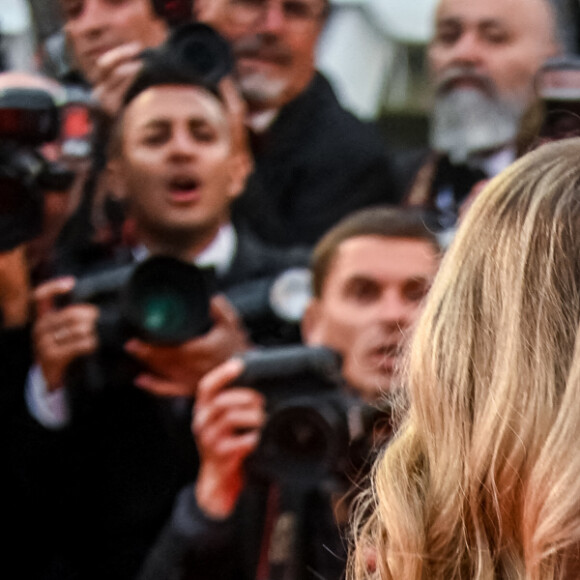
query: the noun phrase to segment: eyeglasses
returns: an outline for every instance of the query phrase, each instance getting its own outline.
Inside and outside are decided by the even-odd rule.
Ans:
[[[274,4],[278,3],[285,20],[290,23],[300,23],[319,19],[326,12],[327,6],[320,2],[309,2],[306,0],[231,0],[230,6],[234,16],[241,24],[251,24],[256,22],[265,16],[267,12]]]

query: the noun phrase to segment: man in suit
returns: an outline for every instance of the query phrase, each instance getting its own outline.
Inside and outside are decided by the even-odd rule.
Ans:
[[[400,196],[383,140],[377,128],[358,120],[341,106],[328,82],[315,68],[315,48],[330,7],[328,0],[298,0],[291,3],[259,2],[244,0],[197,0],[194,4],[196,17],[218,29],[233,45],[237,63],[237,78],[248,106],[247,123],[251,131],[255,170],[244,193],[234,205],[234,222],[250,229],[267,242],[286,247],[297,244],[313,244],[330,226],[352,210],[377,203],[396,202]],[[80,3],[61,0],[65,17],[65,30],[79,67],[89,81],[102,108],[109,116],[113,116],[139,67],[138,53],[145,47],[158,44],[167,32],[167,27],[152,11],[150,2],[142,0],[124,0],[113,5],[106,0],[84,0]]]
[[[348,489],[367,455],[367,447],[351,441],[349,459],[337,465],[325,464],[331,454],[323,454],[326,461],[317,457],[330,430],[335,443],[341,439],[336,428],[340,422],[324,403],[310,392],[311,404],[326,418],[312,445],[317,450],[293,453],[298,446],[280,444],[276,456],[278,469],[257,471],[253,460],[268,420],[266,401],[283,380],[272,375],[264,393],[237,382],[245,364],[236,359],[225,362],[201,380],[192,428],[200,451],[201,465],[195,485],[187,486],[178,497],[171,518],[147,560],[138,580],[235,580],[255,578],[341,578],[345,568],[345,543],[338,530],[346,523],[345,510],[337,509],[337,499]],[[343,396],[379,405],[392,383],[394,370],[409,332],[421,311],[422,301],[439,266],[440,246],[425,212],[403,208],[375,207],[356,211],[329,230],[313,250],[312,267],[314,295],[303,320],[304,343],[329,347],[342,354]],[[297,412],[283,425],[289,441],[308,435],[313,421],[300,424]],[[282,473],[287,464],[295,465],[293,474]],[[303,405],[299,416],[309,417]]]
[[[231,42],[236,60],[236,77],[248,107],[247,122],[251,132],[252,153],[255,159],[255,170],[243,195],[236,201],[234,215],[237,222],[248,226],[264,240],[277,245],[287,246],[297,242],[313,245],[330,226],[355,209],[378,203],[395,203],[399,198],[384,139],[371,124],[361,122],[340,105],[329,83],[315,67],[316,46],[330,8],[329,0],[295,0],[291,2],[273,0],[197,0],[197,16],[215,27]]]
[[[191,400],[195,393],[197,377],[236,352],[249,348],[248,336],[233,306],[222,296],[214,296],[210,302],[211,329],[203,335],[173,347],[148,344],[135,339],[124,345],[125,352],[145,365],[132,384],[119,384],[117,370],[125,356],[121,353],[100,363],[105,380],[95,392],[87,388],[90,377],[82,372],[76,381],[71,378],[79,364],[104,346],[96,327],[101,313],[97,305],[80,303],[57,309],[56,300],[74,289],[75,279],[70,277],[48,281],[35,290],[38,316],[33,329],[37,364],[29,376],[28,399],[34,417],[56,433],[55,454],[60,469],[51,482],[56,507],[55,522],[59,535],[57,563],[72,578],[131,578],[169,510],[175,493],[195,472],[195,449],[188,434]],[[215,268],[218,289],[224,291],[239,283],[279,272],[288,266],[304,264],[306,253],[284,255],[263,247],[259,242],[236,230],[228,219],[229,206],[243,188],[248,169],[247,156],[225,105],[225,85],[203,80],[174,63],[176,57],[164,47],[150,53],[129,92],[113,133],[107,172],[114,192],[125,201],[134,231],[133,259],[157,253]],[[165,399],[151,394],[174,395]]]
[[[514,160],[517,154],[516,140],[523,115],[534,101],[533,79],[536,72],[545,60],[559,51],[554,10],[548,0],[486,0],[479,2],[464,0],[440,0],[436,12],[434,36],[428,48],[428,60],[435,91],[435,100],[431,115],[430,152],[406,195],[405,203],[427,205],[438,210],[444,227],[453,227],[459,208],[477,182],[496,175]]]

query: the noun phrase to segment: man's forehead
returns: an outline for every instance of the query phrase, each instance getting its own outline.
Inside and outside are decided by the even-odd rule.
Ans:
[[[329,272],[331,276],[333,271],[337,278],[348,278],[354,276],[378,276],[402,278],[413,278],[423,275],[430,276],[436,270],[438,259],[438,254],[432,243],[425,239],[415,238],[391,237],[376,235],[369,235],[350,238],[341,243],[338,248]]]
[[[473,23],[498,22],[508,25],[514,25],[525,20],[531,15],[535,18],[536,16],[551,18],[550,9],[546,4],[547,0],[482,0],[478,1],[470,0],[441,0],[437,8],[436,19],[437,24],[450,20]]]
[[[157,85],[148,88],[135,97],[127,106],[126,111],[127,117],[135,124],[143,124],[153,119],[160,118],[168,119],[189,116],[206,119],[208,123],[223,125],[227,125],[227,118],[224,106],[217,97],[201,87],[190,85]]]

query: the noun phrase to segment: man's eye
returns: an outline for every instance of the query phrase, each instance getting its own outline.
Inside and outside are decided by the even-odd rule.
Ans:
[[[66,20],[74,19],[80,16],[82,12],[85,4],[81,1],[70,1],[68,2],[63,2],[62,10],[64,16]]]
[[[457,42],[460,37],[460,31],[456,29],[444,29],[438,30],[433,42],[435,43],[449,46]]]
[[[288,17],[304,19],[309,18],[314,15],[315,11],[313,6],[304,2],[295,1],[289,0],[283,4],[284,8],[284,12]]]
[[[217,138],[217,134],[214,128],[208,125],[202,123],[200,124],[195,124],[190,127],[191,135],[196,142],[200,143],[213,143]]]
[[[196,141],[204,143],[210,143],[216,141],[216,132],[208,128],[207,129],[203,128],[198,128],[193,131],[193,136]]]
[[[257,7],[259,8],[265,5],[265,0],[233,0],[232,4],[244,7]]]
[[[357,302],[364,303],[369,303],[377,299],[380,293],[380,289],[373,283],[363,281],[359,281],[351,284],[347,289],[346,295]]]
[[[424,299],[428,292],[429,288],[428,284],[424,281],[417,280],[410,282],[405,286],[404,290],[404,294],[407,300],[413,302],[419,302]]]
[[[151,132],[143,135],[142,142],[143,144],[153,146],[162,144],[166,142],[168,138],[168,134],[163,131],[157,131]]]
[[[489,31],[485,33],[485,38],[488,43],[493,44],[502,44],[506,43],[509,39],[509,35],[502,31]]]

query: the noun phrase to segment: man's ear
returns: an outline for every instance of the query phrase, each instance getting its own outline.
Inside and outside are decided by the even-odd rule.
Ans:
[[[106,188],[116,200],[125,200],[127,192],[120,161],[119,159],[114,159],[108,161],[104,171],[103,177],[105,181]]]
[[[254,167],[252,155],[247,149],[243,148],[232,154],[232,155],[229,161],[230,183],[228,195],[232,199],[234,199],[242,193],[246,185],[247,180]]]
[[[321,340],[320,335],[321,327],[320,323],[321,319],[321,304],[319,298],[311,298],[306,308],[301,321],[301,334],[303,343],[309,345],[316,345],[321,344]]]

